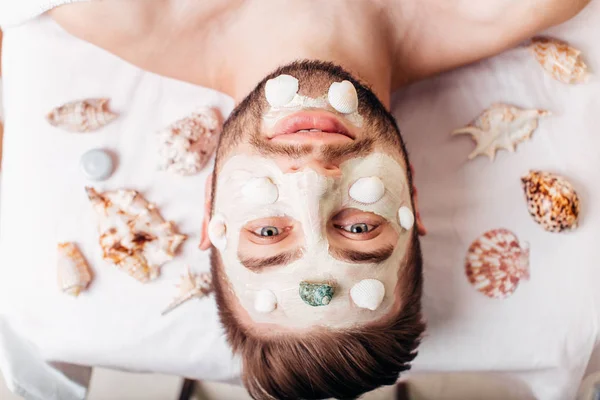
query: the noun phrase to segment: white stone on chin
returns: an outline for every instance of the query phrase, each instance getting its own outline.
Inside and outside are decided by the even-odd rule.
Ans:
[[[380,200],[383,196],[385,192],[385,188],[383,183],[380,178],[373,176],[375,177],[364,177],[357,180],[349,189],[349,196],[356,201],[363,204],[372,204]]]
[[[275,78],[268,80],[265,85],[265,96],[269,104],[273,107],[282,107],[289,103],[297,93],[299,88],[299,81],[294,77],[289,75],[283,74]]]
[[[344,114],[350,114],[356,112],[358,108],[358,96],[354,86],[350,81],[344,80],[346,81],[332,83],[328,91],[328,100],[330,105],[337,111]]]
[[[350,291],[350,294],[353,301],[358,307],[368,309],[374,311],[381,305],[385,294],[385,287],[382,282],[374,279],[366,279],[359,282],[352,287]]]
[[[274,293],[268,289],[264,289],[259,291],[256,295],[254,302],[254,308],[256,312],[263,313],[269,313],[275,310],[277,306],[277,299]]]
[[[407,207],[403,206],[399,208],[398,213],[398,217],[400,226],[406,230],[410,230],[414,225],[415,219],[413,212]]]
[[[278,188],[268,177],[258,177],[257,178],[253,178],[242,187],[242,194],[244,199],[253,204],[273,204],[278,198]]]
[[[227,242],[226,231],[227,229],[225,220],[223,216],[219,214],[216,214],[209,223],[208,230],[208,235],[211,242],[218,250],[222,251],[226,248]]]

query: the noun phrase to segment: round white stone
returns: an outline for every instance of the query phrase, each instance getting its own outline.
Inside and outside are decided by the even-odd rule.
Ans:
[[[113,162],[111,156],[106,151],[99,149],[92,149],[83,154],[80,160],[80,168],[87,179],[98,181],[107,180],[113,172]]]
[[[346,81],[332,83],[328,91],[328,100],[330,105],[337,111],[344,114],[350,114],[356,112],[358,108],[358,96],[354,86],[350,81],[344,80]]]
[[[358,307],[368,309],[374,311],[381,305],[385,294],[385,288],[382,282],[374,279],[365,279],[356,284],[351,288],[350,293],[352,300]]]
[[[399,223],[401,227],[407,230],[410,230],[414,225],[415,220],[413,212],[407,207],[403,206],[399,208],[398,213]]]
[[[265,85],[265,95],[268,102],[272,107],[282,107],[289,103],[297,93],[299,88],[299,83],[297,79],[290,75],[283,74],[275,78],[268,80]]]
[[[253,178],[244,185],[242,189],[242,196],[249,202],[255,204],[273,204],[278,198],[278,188],[268,177],[258,177],[257,178]]]
[[[226,231],[226,224],[225,220],[223,216],[218,214],[213,217],[209,223],[208,230],[208,235],[211,242],[215,247],[221,251],[225,249],[227,244]]]
[[[254,307],[257,312],[262,313],[269,313],[275,310],[277,306],[277,300],[275,294],[271,291],[267,289],[264,289],[259,291],[256,295],[254,303]]]
[[[349,196],[354,200],[360,203],[367,204],[371,204],[380,200],[383,196],[385,192],[385,188],[383,183],[379,177],[364,177],[357,180],[349,189]]]

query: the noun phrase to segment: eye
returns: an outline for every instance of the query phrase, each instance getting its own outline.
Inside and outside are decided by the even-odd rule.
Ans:
[[[278,236],[280,233],[278,228],[273,226],[265,226],[267,227],[258,228],[252,232],[258,236],[265,237],[269,237]]]
[[[356,223],[351,225],[341,226],[340,228],[347,232],[354,234],[362,234],[367,233],[371,231],[376,228],[375,226],[366,224],[367,223]]]

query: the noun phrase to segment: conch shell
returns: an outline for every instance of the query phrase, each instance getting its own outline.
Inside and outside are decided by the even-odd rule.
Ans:
[[[470,124],[466,127],[454,130],[451,135],[470,134],[476,143],[476,147],[468,157],[469,161],[480,155],[487,155],[493,162],[497,149],[505,149],[514,153],[516,145],[531,138],[532,133],[538,128],[538,117],[549,115],[549,111],[534,109],[522,109],[512,106],[504,104],[494,104]]]
[[[87,288],[92,279],[91,273],[88,265],[86,261],[75,243],[69,242],[59,243],[57,247],[58,252],[57,267],[58,288],[65,293],[76,297],[84,290]]]
[[[567,84],[582,83],[587,81],[589,77],[589,73],[586,65],[582,60],[580,50],[574,48],[562,41],[556,39],[539,37],[533,39],[530,47],[536,59],[540,64],[554,79]]]
[[[199,298],[207,296],[212,290],[212,280],[209,273],[203,273],[199,275],[193,274],[188,266],[185,273],[181,278],[181,282],[177,285],[178,289],[178,294],[172,302],[161,314],[165,315],[184,303],[194,298]]]
[[[154,205],[150,204],[141,194],[133,190],[122,190],[110,191],[100,194],[92,188],[86,188],[88,196],[97,214],[101,245],[104,259],[111,262],[141,282],[146,282],[156,278],[162,265],[174,258],[176,250],[187,237],[175,232],[173,223],[164,220]]]
[[[53,109],[46,117],[47,121],[52,125],[73,132],[87,132],[96,130],[107,124],[117,118],[117,114],[109,110],[108,105],[109,99],[102,98],[96,99],[86,99],[69,102]]]

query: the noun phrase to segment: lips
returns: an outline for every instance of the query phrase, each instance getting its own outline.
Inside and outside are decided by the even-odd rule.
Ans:
[[[342,122],[333,114],[326,112],[300,112],[288,116],[279,121],[275,126],[270,139],[290,141],[304,140],[309,139],[317,139],[329,141],[351,140],[355,139],[350,132]]]

